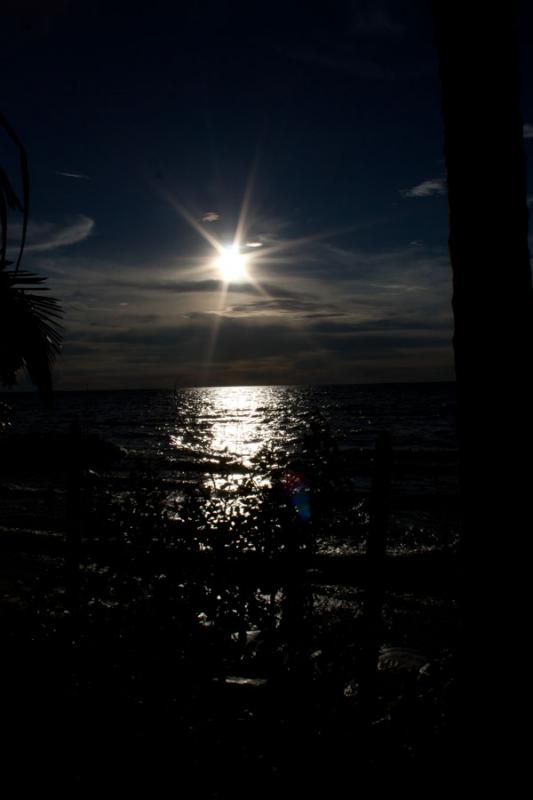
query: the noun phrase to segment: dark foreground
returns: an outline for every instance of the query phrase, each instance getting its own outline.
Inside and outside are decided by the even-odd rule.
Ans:
[[[231,514],[218,522],[216,532],[207,529],[194,488],[180,517],[166,513],[158,476],[137,466],[128,476],[131,491],[118,500],[102,470],[58,471],[45,493],[36,489],[25,515],[10,506],[9,482],[4,481],[1,579],[3,752],[8,777],[19,789],[122,792],[140,789],[160,797],[168,791],[186,797],[268,796],[287,787],[310,797],[360,788],[369,778],[376,787],[446,779],[457,762],[457,731],[454,717],[455,657],[459,627],[454,551],[387,556],[370,563],[365,552],[336,556],[318,551],[309,528],[273,487],[247,517]],[[357,524],[368,525],[368,513]]]

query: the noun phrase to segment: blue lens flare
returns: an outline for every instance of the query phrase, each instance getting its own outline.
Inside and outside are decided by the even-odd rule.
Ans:
[[[307,522],[311,520],[310,489],[309,482],[303,472],[289,472],[284,478],[282,482],[286,493],[298,516],[301,520]]]

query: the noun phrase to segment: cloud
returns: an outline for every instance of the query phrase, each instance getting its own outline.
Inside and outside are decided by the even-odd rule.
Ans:
[[[393,81],[418,80],[423,76],[434,75],[434,64],[432,59],[420,51],[420,47],[406,48],[404,39],[410,28],[415,31],[419,20],[417,14],[409,15],[408,24],[404,24],[406,20],[405,10],[402,8],[402,23],[397,20],[398,10],[392,3],[392,13],[383,5],[372,2],[362,3],[350,3],[350,14],[342,32],[325,27],[321,30],[314,31],[312,39],[298,35],[292,38],[287,34],[277,39],[273,46],[281,56],[307,65],[310,71],[327,69],[369,81]],[[386,48],[376,48],[376,41],[380,38],[388,39]],[[354,47],[354,37],[358,42]]]
[[[411,80],[420,76],[423,69],[417,64],[411,68],[403,64],[393,67],[384,61],[380,63],[369,57],[359,56],[354,53],[353,42],[345,45],[341,43],[319,50],[316,45],[312,46],[298,43],[287,49],[277,48],[279,52],[295,61],[305,64],[311,67],[325,68],[337,72],[341,72],[355,77],[373,81],[388,81]]]
[[[94,228],[95,223],[93,219],[84,215],[79,215],[69,223],[61,224],[46,222],[29,222],[25,248],[25,252],[41,253],[80,243],[90,236]],[[20,225],[13,225],[10,231],[10,238],[15,240],[11,243],[16,244],[20,237],[21,229]]]
[[[160,324],[166,324],[178,318],[189,318],[196,313],[227,317],[233,314],[242,318],[280,319],[293,316],[292,324],[307,326],[309,320],[337,318],[365,320],[398,318],[413,319],[425,315],[436,319],[447,314],[451,306],[451,271],[446,247],[412,246],[408,245],[382,250],[343,247],[329,242],[301,240],[301,245],[285,254],[276,253],[273,258],[265,251],[265,259],[260,258],[253,264],[254,283],[233,284],[227,287],[215,276],[201,274],[203,268],[201,261],[193,266],[185,258],[181,264],[144,264],[142,270],[129,263],[103,262],[84,257],[63,254],[43,255],[38,264],[39,269],[50,277],[51,287],[72,309],[76,326],[86,326],[87,317],[105,322],[116,318],[119,303],[129,303],[128,312],[155,313]]]
[[[415,247],[411,245],[381,250],[374,250],[346,247],[327,242],[313,241],[295,248],[295,255],[270,261],[265,259],[265,271],[278,281],[291,279],[296,286],[304,286],[316,296],[324,297],[326,302],[338,297],[342,302],[352,293],[360,298],[368,298],[377,304],[383,301],[384,295],[392,292],[401,295],[422,291],[426,293],[441,292],[444,283],[448,287],[450,270],[448,252],[444,247],[432,248],[421,244]]]
[[[451,310],[449,316],[435,319],[424,315],[417,318],[412,318],[397,316],[386,316],[377,319],[344,321],[328,320],[322,320],[313,324],[313,330],[318,333],[339,335],[344,334],[378,333],[397,334],[403,332],[420,332],[433,335],[437,333],[451,336],[452,327]]]
[[[424,181],[410,189],[405,190],[401,190],[401,194],[405,197],[409,198],[418,197],[427,197],[439,195],[444,195],[446,192],[446,181],[440,177],[435,179],[431,179]]]
[[[90,176],[80,173],[75,173],[59,171],[54,171],[57,175],[69,178],[85,180],[91,180]]]
[[[227,308],[225,313],[234,314],[259,316],[257,315],[268,316],[286,314],[297,314],[306,317],[314,316],[318,313],[322,316],[327,316],[339,314],[337,306],[320,301],[304,299],[300,296],[295,298],[261,300],[254,302],[234,305]]]
[[[405,31],[405,25],[392,18],[389,9],[373,2],[363,3],[352,4],[351,8],[352,14],[352,30],[357,33],[367,36],[401,36]]]
[[[96,260],[80,254],[73,257],[65,252],[43,253],[37,266],[50,277],[51,289],[65,304],[66,345],[60,368],[64,385],[135,386],[141,381],[146,386],[173,385],[176,375],[186,385],[257,383],[340,382],[368,380],[432,380],[453,378],[451,275],[447,248],[408,244],[380,250],[348,246],[322,239],[291,239],[279,234],[253,261],[254,283],[226,286],[206,266],[204,258],[181,256],[175,260],[138,264]]]
[[[201,218],[202,223],[203,222],[209,222],[209,223],[217,221],[220,219],[220,215],[218,212],[212,211],[208,211],[203,214]]]
[[[263,295],[266,293],[270,299],[296,298],[309,297],[306,292],[295,292],[278,285],[261,281],[260,286],[250,283],[235,283],[228,286],[222,281],[217,279],[209,279],[190,281],[181,281],[155,277],[153,280],[133,280],[125,275],[125,277],[106,279],[106,286],[118,287],[122,289],[132,289],[145,292],[164,293],[170,292],[183,295],[194,294],[205,294],[214,293],[219,294],[224,290],[229,294]]]
[[[527,123],[523,125],[523,138],[526,139],[533,139],[533,125],[531,124],[527,124]]]
[[[137,325],[121,329],[95,329],[89,337],[82,331],[68,333],[61,365],[71,381],[87,382],[87,375],[94,375],[91,385],[134,385],[141,372],[145,385],[172,386],[177,376],[183,384],[195,385],[254,383],[357,382],[362,380],[417,379],[451,379],[453,375],[453,357],[450,332],[414,327],[403,331],[401,326],[370,329],[342,326],[321,330],[319,325],[295,326],[291,320],[244,317],[215,319],[196,314],[192,319],[176,320],[173,324]],[[80,370],[81,358],[86,368],[77,376],[76,370]]]

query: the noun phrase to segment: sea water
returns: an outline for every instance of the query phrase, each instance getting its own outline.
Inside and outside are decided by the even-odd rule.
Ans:
[[[229,506],[238,499],[240,513],[246,513],[246,503],[253,503],[254,486],[258,493],[276,476],[296,475],[303,488],[318,480],[305,472],[316,468],[316,458],[324,457],[323,481],[342,483],[345,490],[352,493],[353,502],[340,513],[332,511],[326,527],[315,532],[323,549],[338,552],[358,546],[350,523],[370,490],[373,452],[378,432],[388,430],[393,446],[392,496],[389,547],[393,550],[414,550],[452,545],[457,534],[457,457],[455,427],[455,388],[452,383],[411,384],[312,386],[260,386],[187,388],[176,390],[56,392],[53,410],[43,407],[34,393],[6,393],[1,398],[13,408],[11,431],[18,433],[67,432],[73,421],[78,421],[83,433],[95,434],[122,447],[128,461],[141,459],[160,475],[169,494],[177,503],[183,482],[203,484],[211,495],[226,496]],[[310,468],[309,451],[314,452],[315,460]]]

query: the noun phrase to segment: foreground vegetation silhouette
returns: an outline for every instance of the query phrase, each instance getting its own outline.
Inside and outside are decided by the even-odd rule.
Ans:
[[[26,152],[18,136],[6,118],[0,113],[0,129],[18,150],[23,194],[20,200],[6,171],[0,167],[0,386],[11,387],[16,383],[16,373],[24,368],[29,378],[47,401],[51,401],[53,364],[61,349],[62,335],[59,320],[62,315],[61,305],[54,298],[43,296],[45,277],[20,269],[26,237],[29,211],[29,172]],[[21,213],[22,219],[20,241],[15,268],[10,270],[11,263],[7,259],[8,235],[8,211]]]
[[[456,619],[445,588],[440,602],[412,579],[421,566],[399,565],[385,580],[389,595],[376,601],[375,579],[368,583],[365,549],[358,558],[325,558],[316,553],[316,534],[325,535],[334,515],[347,515],[354,541],[365,542],[372,526],[372,505],[381,509],[384,462],[378,465],[373,498],[354,496],[352,487],[339,483],[339,458],[328,435],[317,436],[317,427],[302,439],[299,460],[280,464],[272,476],[268,453],[259,453],[250,477],[245,477],[229,501],[223,486],[186,482],[170,497],[162,476],[147,463],[120,461],[119,478],[111,478],[112,463],[83,473],[76,520],[82,524],[76,570],[65,571],[65,537],[73,520],[68,475],[44,504],[59,534],[44,542],[29,531],[23,536],[25,553],[45,551],[48,561],[31,582],[20,582],[5,627],[4,686],[9,686],[10,736],[23,737],[22,762],[30,755],[39,765],[39,780],[96,787],[105,778],[110,786],[162,787],[178,772],[182,781],[192,781],[202,796],[225,794],[267,793],[284,781],[297,779],[300,788],[312,793],[349,777],[355,760],[359,775],[378,775],[386,764],[398,774],[429,764],[443,735],[449,685],[453,679],[452,652]],[[321,477],[306,493],[320,527],[310,525],[290,488],[295,471]],[[401,598],[414,590],[421,595],[419,610],[410,621],[407,606],[400,614],[394,606],[415,602]],[[332,614],[328,604],[342,590],[347,605]],[[370,555],[373,565],[386,558],[375,547]],[[21,549],[18,537],[12,556]]]

